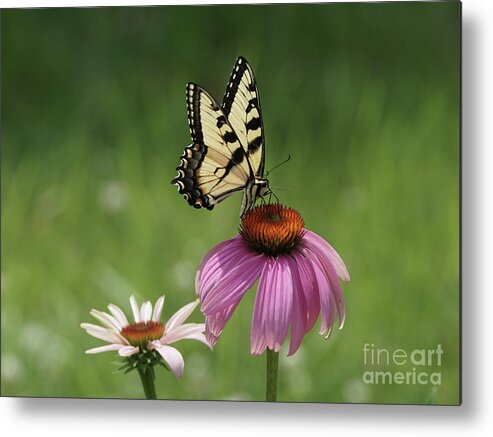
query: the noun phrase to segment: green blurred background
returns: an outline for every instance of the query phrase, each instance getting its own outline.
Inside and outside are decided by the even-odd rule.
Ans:
[[[324,237],[338,250],[348,266],[353,281],[344,286],[348,309],[345,327],[326,342],[313,329],[296,355],[280,360],[280,400],[291,401],[455,404],[459,399],[459,2],[364,4],[8,10],[1,13],[2,71],[2,235],[2,396],[142,397],[138,375],[117,373],[114,353],[87,356],[83,351],[104,343],[86,335],[78,324],[91,321],[90,308],[104,309],[111,301],[129,311],[128,298],[132,292],[141,300],[167,295],[164,319],[194,298],[193,279],[198,262],[213,245],[236,234],[241,195],[233,196],[210,212],[190,208],[170,183],[183,149],[190,142],[185,105],[185,83],[196,81],[221,100],[237,55],[246,56],[256,73],[265,124],[267,170],[291,154],[292,160],[269,176],[281,201],[301,211],[307,227]],[[197,342],[177,343],[186,360],[185,377],[177,382],[164,368],[157,372],[157,395],[162,398],[264,400],[264,358],[249,354],[250,321],[255,290],[250,291],[240,305],[213,353]],[[362,382],[363,371],[376,369],[363,363],[362,349],[366,342],[389,349],[444,348],[443,365],[423,370],[442,372],[442,385],[367,385]],[[412,370],[413,365],[389,366],[389,370]],[[199,323],[202,314],[197,310],[190,319]]]

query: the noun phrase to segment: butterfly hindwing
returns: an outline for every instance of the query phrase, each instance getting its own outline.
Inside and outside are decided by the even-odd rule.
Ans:
[[[245,187],[251,172],[244,150],[233,129],[229,124],[222,110],[215,100],[206,90],[190,82],[187,86],[187,107],[190,130],[193,142],[184,152],[181,159],[181,165],[177,168],[178,176],[173,181],[190,204],[198,208],[205,207],[210,209],[233,192],[241,190]]]

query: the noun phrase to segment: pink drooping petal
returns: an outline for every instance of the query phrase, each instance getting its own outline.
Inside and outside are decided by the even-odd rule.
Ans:
[[[269,348],[276,352],[279,351],[287,335],[288,329],[291,323],[293,299],[293,285],[291,273],[287,259],[285,256],[279,256],[276,261],[275,269],[277,269],[277,277],[274,283],[274,291],[275,299],[270,300],[271,305],[267,313],[266,325],[267,333],[267,338],[269,338],[269,331],[274,333],[273,343],[267,345]]]
[[[201,304],[201,310],[207,316],[209,316],[226,309],[232,305],[238,302],[258,278],[263,267],[266,257],[262,255],[249,254],[249,256],[242,258],[235,266],[225,273],[223,277],[206,294],[202,295]]]
[[[119,355],[123,357],[127,357],[138,353],[139,351],[139,347],[133,346],[124,346],[118,350]]]
[[[267,347],[275,352],[279,351],[286,337],[291,321],[293,298],[293,286],[291,274],[288,262],[284,256],[280,256],[276,259],[271,259],[268,261],[269,265],[262,273],[262,278],[265,277],[261,284],[262,290],[258,290],[254,311],[254,319],[251,325],[256,327],[252,330],[252,337],[254,340],[252,346],[252,354],[256,355],[261,353],[265,342]]]
[[[206,328],[206,332],[205,334],[207,343],[208,343],[212,351],[213,349],[217,343],[219,336],[216,336],[207,330],[207,327]],[[205,325],[207,326],[207,324]]]
[[[227,246],[239,238],[242,238],[238,234],[235,238],[228,240],[222,242],[217,245],[207,253],[200,263],[195,276],[195,290],[198,297],[201,289],[202,281],[202,273],[204,268],[211,258],[212,257],[219,252],[226,246]]]
[[[338,276],[345,282],[350,282],[350,276],[348,271],[342,259],[333,247],[325,240],[315,233],[305,229],[305,232],[302,239],[307,241],[308,245],[312,245],[318,248],[319,252],[325,253],[329,260],[331,265],[333,265]]]
[[[274,264],[274,259],[268,258],[261,273],[257,292],[254,304],[251,329],[251,355],[259,355],[263,353],[267,346],[267,341],[265,327],[265,310],[266,296],[272,288],[273,276],[272,272]]]
[[[334,321],[335,323],[335,316],[336,312],[335,307],[336,309],[336,304],[334,294],[331,294],[330,299],[331,297],[331,309],[329,317],[328,326],[329,324],[329,330],[325,337],[327,339],[329,338],[332,332]],[[341,320],[340,322],[339,329],[342,329],[344,322],[344,318],[341,323]]]
[[[162,312],[164,304],[165,297],[163,296],[161,296],[156,302],[156,303],[154,307],[152,318],[152,321],[159,322]]]
[[[92,348],[86,351],[86,354],[93,354],[105,352],[110,351],[116,351],[124,347],[123,345],[119,344],[108,344],[108,345]]]
[[[326,264],[328,265],[324,265],[326,275],[328,276],[331,285],[332,293],[333,307],[336,306],[337,310],[339,322],[339,329],[343,328],[345,321],[346,314],[345,305],[345,300],[340,282],[339,281],[338,276],[335,269],[331,264]]]
[[[333,301],[331,298],[332,291],[328,279],[324,273],[319,260],[311,255],[308,250],[304,249],[302,253],[305,253],[314,277],[320,301],[321,323],[321,327],[319,333],[322,335],[329,335],[331,331],[331,322],[333,319]]]
[[[227,273],[241,262],[254,255],[248,247],[241,237],[229,240],[229,244],[224,246],[209,258],[207,263],[203,266],[202,273],[199,283],[200,288],[198,293],[202,302],[217,283],[222,281],[224,277]]]
[[[300,275],[298,262],[296,258],[287,257],[286,259],[289,265],[292,279],[293,289],[293,300],[291,322],[290,344],[288,354],[288,356],[293,354],[298,350],[307,331],[307,322],[308,318],[304,290],[305,286]],[[312,283],[307,284],[308,287],[312,287]]]
[[[192,313],[200,302],[197,298],[196,300],[186,305],[178,310],[177,312],[172,315],[166,324],[165,331],[166,333],[170,332],[177,327],[183,324],[183,323]]]
[[[175,328],[170,331],[167,331],[165,335],[159,339],[161,344],[171,344],[177,341],[184,339],[194,338],[195,334],[199,334],[204,332],[205,326],[204,324],[189,323],[190,324],[181,325]]]
[[[240,297],[236,302],[225,309],[210,316],[206,316],[205,331],[206,339],[211,347],[214,347],[226,324],[228,322],[241,299]]]
[[[316,263],[321,269],[330,285],[330,290],[333,295],[333,300],[337,309],[339,320],[340,330],[343,327],[345,319],[345,300],[335,267],[332,262],[327,253],[321,250],[319,246],[315,245],[305,245],[304,249],[302,249],[307,255],[307,256],[312,262],[316,261]]]
[[[317,319],[320,313],[320,298],[318,290],[318,286],[311,267],[303,254],[297,252],[293,252],[292,255],[298,267],[298,272],[300,276],[300,279],[303,285],[302,290],[305,298],[307,315],[305,332],[307,332],[311,330]]]
[[[184,362],[183,357],[179,351],[173,347],[164,345],[156,346],[155,348],[165,361],[176,378],[181,378],[183,374],[184,366]]]

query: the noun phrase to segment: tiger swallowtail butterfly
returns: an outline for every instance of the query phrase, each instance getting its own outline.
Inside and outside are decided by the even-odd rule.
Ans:
[[[262,118],[257,86],[252,68],[244,57],[239,57],[235,63],[221,106],[205,89],[194,83],[187,83],[186,94],[188,119],[192,142],[184,151],[181,157],[181,163],[177,168],[178,174],[170,183],[177,185],[179,193],[195,208],[206,208],[210,210],[233,193],[239,191],[244,191],[240,212],[240,218],[254,206],[257,198],[262,197],[270,192],[268,180],[264,178],[265,143]]]

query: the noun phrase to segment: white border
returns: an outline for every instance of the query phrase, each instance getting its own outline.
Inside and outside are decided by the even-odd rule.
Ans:
[[[155,402],[88,400],[60,400],[0,399],[0,433],[10,436],[22,435],[79,436],[113,435],[122,436],[227,436],[242,436],[273,435],[277,437],[302,436],[360,435],[369,436],[421,436],[443,434],[449,436],[488,435],[493,427],[492,411],[493,397],[493,338],[493,288],[491,284],[493,233],[493,142],[491,137],[493,89],[493,22],[492,18],[493,2],[489,0],[463,0],[463,326],[463,407],[421,407],[391,406],[287,404],[273,405],[245,403],[191,402]],[[81,6],[108,5],[186,4],[193,2],[99,1],[68,1],[2,0],[1,7]],[[198,1],[194,3],[235,3],[216,1],[212,2]]]

